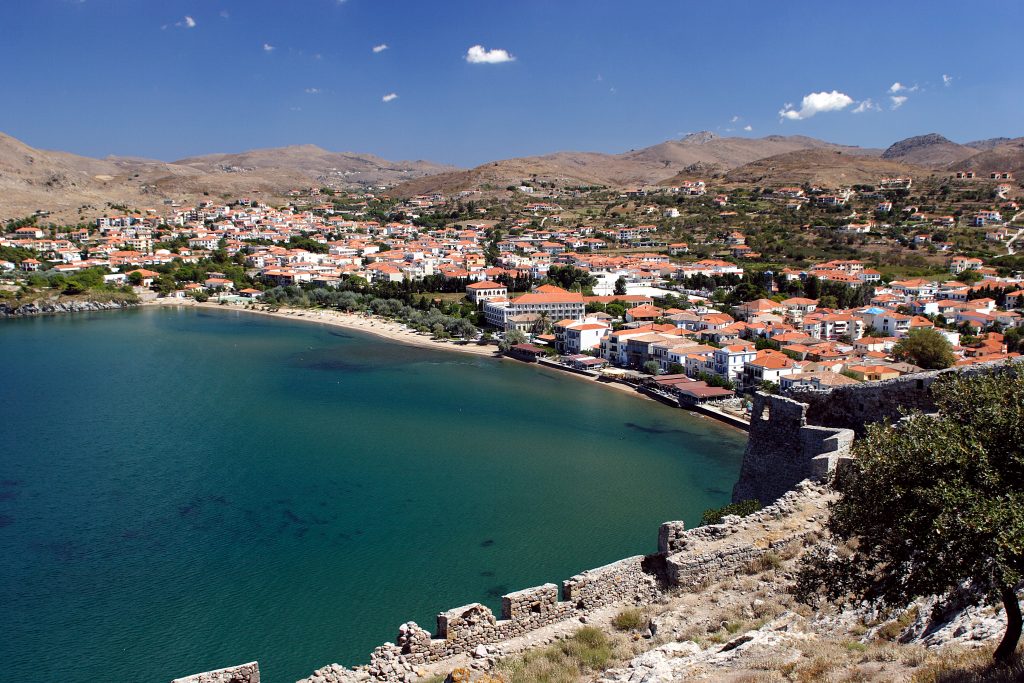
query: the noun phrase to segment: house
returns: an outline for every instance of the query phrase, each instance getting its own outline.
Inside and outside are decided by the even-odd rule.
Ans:
[[[743,371],[743,385],[749,387],[754,387],[764,382],[771,382],[779,384],[781,377],[794,374],[800,371],[800,365],[786,354],[769,349],[763,349],[757,353],[753,359],[745,363]]]
[[[755,359],[757,352],[753,344],[746,342],[739,342],[715,350],[712,359],[712,372],[730,381],[737,381],[743,373],[745,364]]]
[[[555,348],[560,354],[567,355],[578,354],[600,348],[602,339],[610,330],[610,326],[606,323],[589,317],[582,321],[567,319],[561,320],[553,325],[553,330],[555,337]]]
[[[230,279],[214,277],[209,277],[204,281],[204,285],[207,289],[214,290],[230,290],[234,289],[234,284]]]
[[[487,280],[473,283],[466,286],[466,292],[467,296],[471,302],[477,305],[483,302],[499,297],[507,297],[508,292],[507,287],[496,282]]]
[[[139,277],[141,287],[151,287],[155,279],[159,277],[160,273],[145,269],[136,269],[127,273],[128,277],[136,273]]]
[[[846,368],[846,372],[859,381],[880,381],[898,378],[902,373],[891,367],[884,365],[850,364]]]
[[[625,314],[625,320],[628,322],[652,322],[661,317],[663,313],[663,309],[647,304],[643,304],[627,310]]]

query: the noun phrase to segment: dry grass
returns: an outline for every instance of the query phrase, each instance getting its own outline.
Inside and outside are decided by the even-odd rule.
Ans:
[[[586,627],[577,631],[574,635],[546,648],[530,650],[520,655],[503,659],[497,664],[495,673],[502,676],[510,683],[576,683],[581,676],[607,669],[629,654],[628,648],[620,638],[611,637],[599,629],[592,627]]]
[[[912,683],[1008,683],[1024,681],[1024,649],[1018,649],[1016,661],[1009,665],[996,665],[992,659],[993,648],[975,649],[954,649],[950,648],[925,662],[920,671],[916,672],[912,679]]]
[[[648,624],[648,619],[644,611],[638,608],[628,608],[621,611],[612,619],[611,624],[616,630],[624,632],[640,630]]]

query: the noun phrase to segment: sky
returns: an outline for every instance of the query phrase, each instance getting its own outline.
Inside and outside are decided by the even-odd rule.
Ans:
[[[937,131],[957,142],[1024,134],[1024,78],[1020,63],[1024,3],[1018,0],[842,2],[699,2],[679,0],[1,0],[0,5],[0,130],[36,147],[101,157],[112,154],[173,160],[201,154],[310,143],[332,150],[373,153],[389,159],[425,159],[468,167],[496,159],[566,150],[624,152],[703,130],[737,136],[806,135],[841,143],[881,148],[908,136]]]

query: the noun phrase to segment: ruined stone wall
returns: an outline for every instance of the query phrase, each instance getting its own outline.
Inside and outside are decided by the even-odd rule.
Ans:
[[[259,667],[256,661],[245,664],[192,675],[174,680],[170,683],[260,683]]]
[[[884,381],[845,386],[823,391],[807,388],[795,389],[789,394],[792,398],[807,405],[806,418],[809,424],[820,426],[851,429],[859,436],[863,435],[866,425],[884,420],[895,421],[900,419],[902,410],[919,410],[933,413],[936,407],[931,392],[931,386],[940,376],[954,372],[969,375],[997,371],[1006,361],[997,361],[959,368],[918,373]]]
[[[434,636],[411,621],[401,626],[395,643],[387,643],[373,650],[370,664],[358,673],[379,681],[401,681],[410,679],[418,667],[458,655],[477,652],[483,647],[523,635],[547,625],[582,616],[598,608],[616,604],[629,605],[652,604],[670,590],[693,588],[740,573],[767,554],[801,542],[810,531],[805,519],[792,514],[812,501],[824,508],[825,487],[805,481],[772,505],[746,517],[728,517],[720,524],[686,530],[683,522],[665,522],[658,531],[658,552],[647,556],[636,556],[578,574],[563,582],[560,601],[558,587],[552,583],[503,595],[501,619],[495,617],[489,607],[476,603],[443,612],[437,616],[437,628]],[[358,679],[356,672],[331,664],[298,683],[349,683]]]
[[[733,490],[732,501],[737,502],[754,498],[766,505],[776,500],[805,479],[825,481],[835,469],[839,459],[848,456],[855,433],[850,429],[821,427],[807,424],[808,405],[789,398],[759,392],[755,397],[750,424],[750,436],[742,463],[740,476]]]
[[[739,478],[733,490],[732,501],[737,502],[751,498],[769,504],[804,479],[824,481],[832,477],[842,460],[849,457],[853,439],[864,434],[867,425],[885,420],[896,422],[905,410],[932,412],[936,409],[931,390],[932,384],[945,373],[958,372],[965,374],[988,373],[998,370],[1004,361],[959,368],[913,374],[891,380],[839,387],[829,390],[797,389],[785,397],[759,393],[755,396],[748,440]]]
[[[808,496],[815,497],[823,495],[824,489],[808,479],[773,504],[745,517],[727,517],[719,524],[698,527],[681,534],[667,550],[666,571],[668,582],[673,587],[694,589],[746,571],[750,566],[773,552],[777,553],[795,545],[801,545],[811,530],[802,524],[787,525],[778,521],[786,518],[799,508]]]

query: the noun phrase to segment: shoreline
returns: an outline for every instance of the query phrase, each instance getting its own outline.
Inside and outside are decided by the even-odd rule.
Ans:
[[[248,313],[292,321],[316,323],[333,327],[367,333],[390,341],[423,348],[467,354],[501,361],[507,358],[499,353],[496,346],[471,343],[463,345],[444,340],[434,340],[410,329],[401,323],[379,317],[320,309],[300,309],[284,307],[275,312],[245,308],[238,304],[223,304],[211,302],[182,301],[170,299],[156,299],[140,303],[139,308],[167,306]],[[593,386],[602,387],[646,401],[658,402],[652,398],[627,385],[616,382],[602,382],[570,372],[563,372],[537,363],[523,363],[563,376],[586,382]],[[711,419],[691,411],[686,411],[689,416],[703,420]]]

